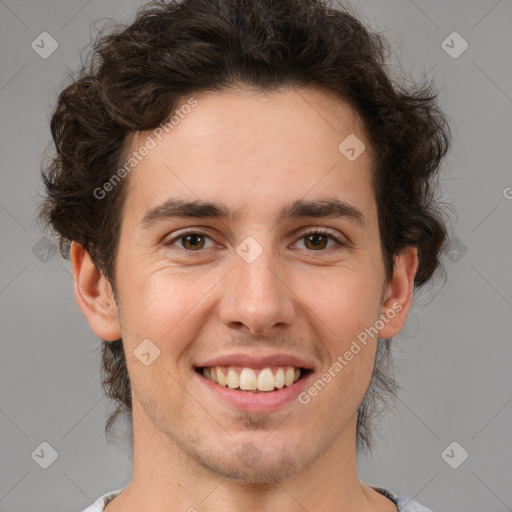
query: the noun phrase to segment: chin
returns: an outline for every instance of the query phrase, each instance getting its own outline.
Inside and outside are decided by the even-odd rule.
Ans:
[[[293,476],[312,463],[314,459],[307,459],[303,453],[291,454],[283,448],[277,449],[273,446],[266,452],[262,451],[251,442],[247,442],[234,451],[219,453],[210,453],[206,459],[201,458],[201,464],[211,471],[229,480],[252,485],[268,485],[281,482]]]

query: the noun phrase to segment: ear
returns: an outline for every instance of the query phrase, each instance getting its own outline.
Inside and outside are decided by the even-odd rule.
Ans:
[[[379,329],[378,338],[390,338],[398,334],[402,329],[404,325],[412,303],[414,287],[414,280],[419,264],[416,247],[408,247],[395,257],[395,262],[392,280],[386,287],[384,295],[384,300],[381,307],[380,318],[384,324],[383,328]]]
[[[110,284],[101,271],[97,269],[88,251],[81,245],[73,241],[70,248],[70,256],[74,281],[74,293],[77,302],[95,334],[104,340],[113,341],[121,338],[121,331],[116,303],[115,303],[113,291]]]

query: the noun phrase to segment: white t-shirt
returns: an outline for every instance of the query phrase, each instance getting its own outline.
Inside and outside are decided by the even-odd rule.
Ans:
[[[403,496],[396,496],[388,490],[383,488],[369,485],[370,487],[384,495],[396,504],[399,512],[433,512],[433,511],[424,507],[410,498]],[[96,502],[82,512],[103,512],[105,506],[119,494],[124,489],[122,488],[103,495],[95,501]]]

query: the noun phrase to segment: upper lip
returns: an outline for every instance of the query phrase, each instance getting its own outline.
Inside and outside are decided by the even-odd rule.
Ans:
[[[232,354],[227,354],[208,360],[196,365],[196,367],[234,366],[244,367],[257,369],[272,366],[292,366],[297,368],[314,369],[314,365],[307,361],[299,357],[290,354],[280,353],[272,354],[265,356],[254,356],[249,354],[237,353]]]

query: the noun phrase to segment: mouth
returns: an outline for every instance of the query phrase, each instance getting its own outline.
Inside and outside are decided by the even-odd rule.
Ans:
[[[292,386],[297,382],[307,377],[313,371],[307,368],[282,365],[284,366],[266,366],[261,368],[257,368],[234,366],[225,366],[195,367],[195,371],[204,378],[222,387],[241,392],[255,394],[263,393],[267,394],[272,393],[277,393]]]

